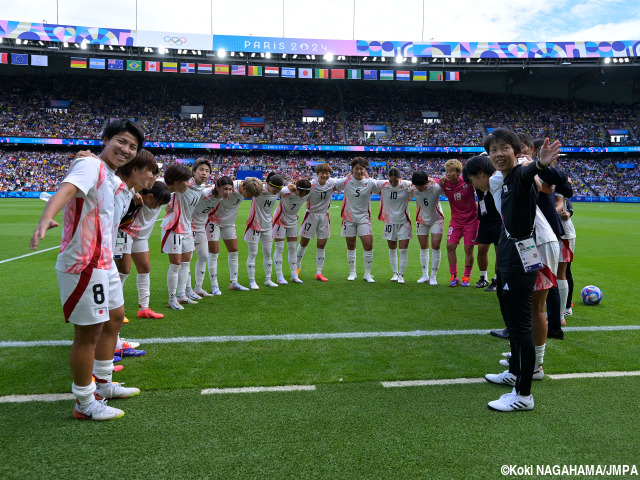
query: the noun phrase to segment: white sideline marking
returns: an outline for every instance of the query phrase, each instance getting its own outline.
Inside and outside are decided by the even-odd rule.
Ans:
[[[0,261],[0,264],[5,263],[19,259],[27,257],[38,254],[52,250],[60,248],[60,245],[57,246],[34,252],[20,256]]]
[[[376,332],[355,332],[296,334],[252,335],[241,335],[190,337],[149,338],[131,339],[142,344],[204,343],[220,343],[266,341],[277,340],[281,341],[343,339],[410,337],[443,336],[456,335],[485,335],[489,333],[489,329],[470,329],[468,330],[431,330]],[[69,340],[41,340],[39,341],[0,341],[0,348],[54,346],[70,346],[73,342]],[[603,326],[563,327],[565,332],[617,331],[640,330],[640,325],[623,325],[621,326]]]
[[[72,394],[69,393],[65,394],[44,394],[22,395],[18,395],[0,396],[0,403],[17,403],[38,401],[39,402],[50,402],[66,400],[72,400],[76,398]]]
[[[274,386],[252,387],[226,388],[215,388],[205,389],[201,391],[201,395],[216,394],[255,393],[262,392],[278,392],[301,391],[316,391],[316,385],[286,385],[284,386]]]
[[[487,379],[481,378],[454,378],[452,379],[422,380],[398,381],[385,381],[381,382],[382,386],[386,388],[405,387],[421,386],[442,385],[464,384],[481,383],[485,383]]]
[[[640,376],[640,371],[608,371],[604,372],[575,373],[563,374],[551,374],[545,375],[550,378],[556,380],[565,379],[588,378],[598,378],[613,377],[636,376]]]

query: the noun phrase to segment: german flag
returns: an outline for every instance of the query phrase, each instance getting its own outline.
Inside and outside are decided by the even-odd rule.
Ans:
[[[76,57],[71,57],[70,62],[70,67],[73,68],[82,68],[86,69],[87,67],[87,60],[86,58]]]

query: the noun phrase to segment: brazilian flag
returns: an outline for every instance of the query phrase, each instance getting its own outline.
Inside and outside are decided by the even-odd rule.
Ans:
[[[130,71],[142,71],[142,63],[141,61],[131,60],[127,60],[127,70]]]

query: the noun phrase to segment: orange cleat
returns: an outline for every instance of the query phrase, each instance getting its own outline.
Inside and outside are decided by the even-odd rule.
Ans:
[[[161,319],[164,318],[164,315],[153,311],[149,308],[148,307],[143,309],[141,307],[139,310],[137,316],[140,318]]]
[[[328,279],[325,277],[320,273],[321,274],[316,274],[315,279],[324,282],[328,282]]]

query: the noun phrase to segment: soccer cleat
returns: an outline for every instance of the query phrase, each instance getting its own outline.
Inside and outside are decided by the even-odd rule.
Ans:
[[[274,282],[269,278],[265,280],[264,285],[270,287],[278,287],[278,284]],[[285,282],[286,284],[286,281]]]
[[[375,283],[375,281],[372,275],[370,274],[364,274],[363,276],[363,280],[369,283]]]
[[[455,287],[459,285],[460,283],[460,281],[458,277],[454,274],[452,274],[450,278],[450,282],[449,286],[451,287]]]
[[[351,272],[348,277],[347,280],[349,281],[353,281],[358,278],[356,272]]]
[[[322,273],[318,273],[320,274],[316,274],[315,279],[324,282],[328,282],[328,279],[325,277],[324,277]]]
[[[169,300],[168,307],[169,307],[175,310],[184,310],[184,307],[180,304],[176,298],[173,298]]]
[[[512,355],[511,356],[511,352],[505,352],[501,353],[502,356],[506,358],[510,359]]]
[[[298,276],[299,276],[301,269],[302,268],[298,267],[296,272]]]
[[[573,312],[572,311],[572,307],[570,307],[566,309],[564,313],[564,316],[571,316]]]
[[[510,366],[509,362],[510,358],[500,359],[499,364],[502,366],[508,367]]]
[[[250,282],[250,286],[248,287],[252,290],[259,290],[259,287],[255,281],[255,280],[251,281]]]
[[[462,279],[461,285],[462,287],[466,287],[470,286],[470,281],[471,281],[470,277],[466,276],[463,276]]]
[[[277,283],[283,285],[287,285],[288,283],[284,277],[277,277]]]
[[[113,368],[113,373],[121,371],[125,368],[124,367],[123,365],[114,365]]]
[[[83,411],[78,410],[79,403],[76,402],[73,414],[74,418],[80,420],[86,420],[105,421],[120,418],[126,414],[122,410],[115,408],[106,405],[106,400],[95,400]]]
[[[403,284],[405,283],[404,276],[403,274],[398,274],[398,278],[397,280],[398,284]]]
[[[123,322],[123,324],[127,324],[129,323],[129,319],[125,316]]]
[[[506,370],[500,374],[486,374],[485,377],[486,380],[492,383],[503,385],[514,386],[516,381],[516,376],[507,370]]]
[[[199,288],[193,291],[202,298],[203,297],[210,297],[214,296],[213,294],[208,292],[201,288]]]
[[[129,398],[138,395],[141,391],[137,388],[123,387],[121,383],[113,382],[102,383],[96,382],[96,389],[95,393],[97,398],[102,399],[112,399],[116,398],[120,399]]]
[[[305,283],[303,281],[296,276],[295,277],[291,277],[291,282],[299,284]]]
[[[418,284],[422,284],[428,282],[430,279],[428,275],[422,275],[417,281]]]
[[[534,409],[534,401],[532,395],[523,396],[513,392],[502,395],[498,400],[488,402],[488,407],[493,410],[504,412],[523,411],[529,411]]]
[[[190,290],[186,292],[186,297],[190,299],[195,301],[203,299],[202,298],[202,297],[192,290]]]
[[[113,360],[114,363],[120,362],[123,359],[121,358],[123,357],[114,355]]]
[[[484,291],[487,292],[496,292],[497,290],[497,282],[495,278],[494,278],[489,285]]]
[[[562,327],[563,326],[566,326],[566,319],[564,318],[562,318],[560,323]]]
[[[437,280],[436,275],[431,275],[429,282],[432,286],[438,285],[438,284]]]
[[[241,285],[237,282],[231,282],[229,288],[229,290],[243,291],[243,292],[248,291],[250,289]]]
[[[160,319],[164,318],[164,315],[153,311],[149,308],[148,307],[146,308],[140,308],[137,315],[139,318]]]
[[[220,289],[218,285],[214,285],[213,287],[212,285],[212,291],[210,296],[221,296],[222,294]],[[246,287],[242,287],[240,288],[244,288]]]
[[[185,295],[186,296],[179,296],[177,297],[177,301],[181,304],[198,304],[198,302],[189,297]]]
[[[547,338],[552,338],[562,340],[564,339],[564,333],[562,329],[556,329],[558,330],[552,329],[548,329],[547,336]]]
[[[500,338],[505,339],[509,339],[509,334],[508,329],[504,328],[506,329],[500,329],[490,330],[490,335]]]
[[[395,282],[398,281],[398,275],[397,273],[393,273],[393,275],[390,280],[391,282]]]
[[[126,357],[137,357],[145,355],[146,351],[144,350],[139,350],[132,348],[123,348],[115,351],[115,354],[123,358]]]
[[[484,276],[481,276],[477,283],[474,286],[474,288],[485,288],[489,286],[489,282],[486,280]]]
[[[535,380],[542,380],[544,376],[544,373],[543,368],[541,363],[536,369],[535,368],[533,374],[532,379]]]
[[[123,349],[132,348],[130,349],[135,349],[139,347],[141,343],[137,342],[128,342],[121,338],[122,346]]]

